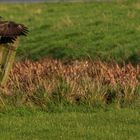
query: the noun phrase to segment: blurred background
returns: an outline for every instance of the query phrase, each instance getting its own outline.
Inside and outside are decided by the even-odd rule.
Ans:
[[[105,1],[109,1],[107,2],[112,1],[114,0],[0,0],[0,2],[1,2],[16,3],[14,2],[18,3],[16,2],[20,3],[24,3],[37,2],[90,2],[99,1],[97,2]]]

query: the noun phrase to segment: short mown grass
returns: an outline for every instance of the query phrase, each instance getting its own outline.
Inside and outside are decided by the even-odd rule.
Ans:
[[[1,15],[7,20],[12,20],[26,24],[29,27],[30,33],[27,38],[22,38],[20,46],[17,54],[19,59],[38,59],[45,56],[51,56],[55,58],[66,59],[75,59],[88,58],[99,59],[109,61],[112,59],[118,62],[123,60],[128,61],[132,61],[137,64],[140,60],[140,44],[140,13],[140,3],[136,0],[131,1],[127,0],[125,1],[117,0],[112,2],[104,2],[82,3],[57,3],[53,4],[49,3],[37,4],[12,4],[14,5],[2,4],[0,6],[0,11]]]
[[[94,140],[132,140],[136,140],[140,139],[140,135],[139,133],[140,129],[139,124],[140,126],[140,109],[122,109],[118,110],[110,108],[102,109],[93,109],[89,111],[79,111],[73,108],[72,110],[68,109],[62,107],[61,112],[59,107],[59,111],[53,112],[46,112],[38,110],[23,108],[17,108],[12,110],[8,110],[0,113],[0,139],[3,140],[47,140]]]

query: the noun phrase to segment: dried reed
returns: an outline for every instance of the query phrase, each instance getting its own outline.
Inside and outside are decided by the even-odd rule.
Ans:
[[[128,102],[130,103],[138,99],[139,92],[140,76],[140,64],[135,67],[130,63],[120,66],[115,63],[108,63],[99,61],[85,60],[80,61],[76,60],[74,61],[64,62],[57,60],[49,58],[45,58],[35,62],[30,60],[27,60],[23,62],[19,62],[15,64],[11,72],[7,86],[1,89],[4,95],[13,96],[16,90],[23,95],[26,101],[28,100],[36,102],[36,104],[43,104],[47,101],[57,101],[61,102],[64,100],[71,103],[80,101],[85,102],[92,104],[98,101],[105,103],[110,103],[116,100],[119,104],[124,102]]]

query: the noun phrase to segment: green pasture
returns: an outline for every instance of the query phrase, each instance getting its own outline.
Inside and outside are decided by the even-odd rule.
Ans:
[[[136,63],[140,61],[140,13],[140,3],[136,0],[116,0],[112,2],[104,2],[82,3],[59,3],[25,4],[0,4],[0,10],[1,16],[7,20],[11,20],[26,24],[29,28],[30,32],[27,38],[22,38],[20,46],[17,55],[19,59],[26,59],[28,58],[36,60],[42,57],[51,56],[55,58],[66,59],[76,59],[89,58],[105,60],[106,61],[115,60],[120,63],[122,60],[135,62]]]
[[[0,139],[3,140],[60,140],[140,140],[140,133],[139,135],[140,128],[140,109],[122,109],[118,110],[109,108],[107,109],[94,109],[91,111],[83,111],[73,110],[63,109],[55,112],[46,112],[42,111],[23,108],[19,108],[12,110],[8,110],[0,113]]]
[[[51,57],[63,60],[68,59],[83,59],[88,58],[97,60],[98,59],[106,61],[110,61],[114,60],[118,62],[125,60],[126,62],[130,61],[134,63],[140,63],[140,2],[137,0],[112,0],[112,2],[72,3],[47,3],[25,4],[0,4],[0,15],[6,20],[10,20],[27,25],[30,31],[29,35],[26,38],[22,37],[20,41],[20,45],[17,52],[17,60],[22,60],[29,59],[36,60],[45,57]],[[88,107],[83,103],[83,106],[77,104],[70,106],[61,106],[61,103],[55,107],[47,106],[44,111],[43,108],[35,107],[31,104],[27,104],[28,107],[17,105],[11,104],[10,110],[9,107],[3,103],[3,100],[0,95],[0,101],[4,107],[0,109],[0,140],[140,140],[140,109],[137,107],[129,107],[123,108],[117,107],[111,107],[107,105],[100,107],[92,105]],[[19,98],[15,96],[15,100],[20,101],[20,95]]]

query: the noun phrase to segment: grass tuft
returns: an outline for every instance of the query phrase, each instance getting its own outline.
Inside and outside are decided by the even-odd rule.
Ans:
[[[8,103],[19,106],[24,104],[31,105],[36,105],[42,107],[46,107],[48,103],[63,104],[87,104],[93,106],[98,103],[103,104],[110,104],[114,103],[119,106],[128,106],[134,104],[138,104],[139,97],[140,77],[139,78],[140,70],[140,65],[133,66],[131,63],[120,65],[116,63],[112,62],[108,63],[100,61],[85,60],[77,61],[79,60],[63,61],[63,62],[55,59],[49,58],[45,58],[38,61],[33,61],[27,60],[24,62],[20,62],[16,63],[11,73],[7,86],[3,88],[1,87],[2,96],[7,98],[1,98],[1,107]]]

